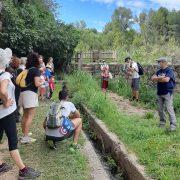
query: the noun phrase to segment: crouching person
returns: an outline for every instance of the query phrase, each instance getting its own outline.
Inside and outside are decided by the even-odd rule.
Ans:
[[[50,148],[55,149],[56,149],[56,142],[59,141],[69,138],[73,136],[73,144],[72,144],[70,149],[71,151],[75,151],[78,147],[78,141],[80,133],[82,129],[82,119],[80,118],[80,114],[78,110],[75,107],[73,103],[68,101],[68,92],[64,90],[63,90],[59,92],[59,98],[60,102],[58,103],[53,103],[50,108],[49,112],[44,122],[44,126],[46,135],[46,141],[47,141]]]

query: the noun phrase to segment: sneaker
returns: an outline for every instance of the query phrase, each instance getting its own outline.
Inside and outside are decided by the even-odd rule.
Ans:
[[[6,172],[7,172],[13,168],[5,163],[2,163],[0,166],[0,174],[2,174]]]
[[[170,132],[176,131],[176,126],[172,125],[171,125],[169,129]]]
[[[32,132],[29,132],[28,135],[29,137],[33,135]],[[19,140],[23,139],[25,137],[23,136],[18,138],[20,139]]]
[[[20,169],[19,174],[19,180],[30,179],[34,179],[40,176],[42,174],[40,172],[36,171],[33,169],[29,167],[25,167],[27,168],[22,172]]]
[[[55,142],[51,140],[47,140],[48,147],[51,149],[52,149],[56,150],[56,146]]]
[[[30,132],[29,131],[28,136],[32,136],[32,132]]]
[[[22,137],[20,140],[20,141],[22,144],[26,144],[36,142],[36,139],[34,139],[30,137],[26,136],[27,137]]]

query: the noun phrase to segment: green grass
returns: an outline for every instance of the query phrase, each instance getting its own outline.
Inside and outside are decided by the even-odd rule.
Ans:
[[[167,131],[157,128],[158,119],[145,119],[138,116],[131,116],[125,115],[119,112],[114,104],[108,99],[106,99],[99,86],[95,79],[94,79],[89,75],[83,72],[78,72],[66,78],[70,92],[73,96],[73,101],[78,104],[79,103],[83,103],[95,113],[97,117],[103,120],[110,130],[116,134],[127,146],[129,151],[135,153],[138,157],[139,162],[146,167],[146,171],[152,177],[156,179],[170,179],[174,180],[179,178],[180,174],[180,143],[179,145],[180,134],[179,129],[174,133],[168,133]],[[180,125],[180,119],[178,116],[178,125]]]
[[[31,131],[34,135],[32,137],[37,139],[37,142],[34,143],[29,145],[20,145],[20,153],[22,158],[27,165],[32,167],[42,172],[42,174],[41,179],[46,180],[46,179],[61,180],[69,179],[76,180],[85,180],[90,179],[90,170],[86,157],[79,151],[72,153],[69,151],[69,147],[72,142],[72,139],[67,140],[59,142],[57,145],[57,150],[50,150],[46,145],[44,139],[44,130],[42,124],[49,107],[49,103],[48,102],[46,103],[41,103],[41,105],[37,110],[36,116],[32,124]],[[81,146],[84,142],[84,139],[81,136],[80,141]],[[19,126],[19,135],[20,133],[20,128]],[[59,86],[57,86],[57,89],[59,89]]]
[[[140,85],[140,101],[139,103],[135,103],[135,105],[140,105],[146,108],[153,109],[157,109],[156,97],[156,89],[155,87],[151,87],[148,85],[147,84],[147,78],[148,77],[144,76],[141,78]],[[110,90],[118,94],[119,95],[130,99],[131,97],[131,88],[129,83],[125,80],[123,76],[118,77],[120,78],[113,79],[110,81],[109,86],[109,90]],[[179,116],[180,114],[180,93],[175,93],[174,96],[174,107],[175,111]]]

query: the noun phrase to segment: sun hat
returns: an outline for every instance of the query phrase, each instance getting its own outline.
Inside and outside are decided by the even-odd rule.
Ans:
[[[8,64],[9,66],[10,59],[11,61],[12,54],[12,50],[9,48],[4,49],[0,48],[0,67],[3,68],[5,68]]]

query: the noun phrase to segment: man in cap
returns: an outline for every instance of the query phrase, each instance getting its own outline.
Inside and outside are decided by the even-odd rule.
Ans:
[[[152,81],[157,82],[157,91],[158,109],[160,120],[159,127],[165,127],[166,120],[165,119],[165,115],[164,108],[165,106],[169,115],[170,121],[170,131],[175,131],[176,129],[176,118],[173,106],[173,90],[175,86],[175,77],[174,73],[172,69],[168,67],[168,62],[169,62],[168,58],[164,57],[162,57],[157,60],[160,67],[160,68],[156,73],[156,74],[152,76]]]

